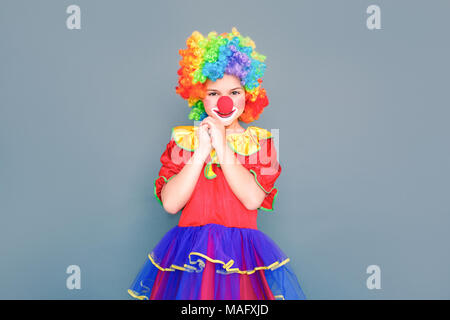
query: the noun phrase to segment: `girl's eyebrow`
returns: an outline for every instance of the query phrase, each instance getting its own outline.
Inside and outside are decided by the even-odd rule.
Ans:
[[[228,90],[231,91],[238,89],[244,89],[241,87],[237,87],[232,89]],[[207,89],[207,91],[219,91],[220,93],[220,90],[214,89]]]

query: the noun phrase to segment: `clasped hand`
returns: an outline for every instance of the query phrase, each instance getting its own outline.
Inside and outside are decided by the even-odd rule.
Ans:
[[[206,158],[210,153],[212,149],[215,149],[217,154],[220,155],[222,154],[226,145],[226,139],[225,128],[223,124],[218,120],[210,116],[209,116],[200,123],[198,131],[199,143],[199,152]]]

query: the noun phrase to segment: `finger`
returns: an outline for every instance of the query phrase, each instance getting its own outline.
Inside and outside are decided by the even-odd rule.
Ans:
[[[206,119],[202,120],[202,122],[200,123],[200,127],[208,125],[208,122],[204,120],[207,120]]]
[[[205,123],[209,128],[213,128],[215,127],[215,123],[214,123],[212,118],[206,118],[202,121],[205,121]]]
[[[204,124],[199,127],[199,131],[204,132],[202,133],[207,133],[208,131],[208,126],[205,124]]]
[[[210,124],[206,124],[205,127],[207,132],[210,133],[211,133],[212,129],[212,126]]]
[[[207,119],[205,119],[200,123],[200,127],[205,126],[209,126],[209,125],[208,121],[204,121]]]
[[[207,128],[210,128],[211,127],[211,123],[207,121],[208,122],[205,122],[203,126]]]
[[[208,126],[209,125],[203,124],[205,125],[200,126],[199,131],[205,134],[206,134],[210,135],[210,130]]]

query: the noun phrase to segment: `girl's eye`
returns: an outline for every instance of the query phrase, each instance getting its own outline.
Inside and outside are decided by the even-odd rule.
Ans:
[[[210,96],[214,96],[218,93],[214,92],[211,92],[207,95]],[[233,95],[239,95],[240,93],[240,92],[235,90],[235,91],[232,92]]]

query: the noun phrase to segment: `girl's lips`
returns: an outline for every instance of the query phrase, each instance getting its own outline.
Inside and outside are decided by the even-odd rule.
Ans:
[[[234,106],[233,109],[231,112],[227,113],[222,113],[218,111],[218,108],[215,108],[211,110],[216,113],[219,117],[224,119],[227,118],[232,117],[237,110],[236,106],[235,108]]]
[[[224,118],[230,116],[234,111],[229,112],[231,113],[224,114],[217,111],[216,112],[219,116]]]

